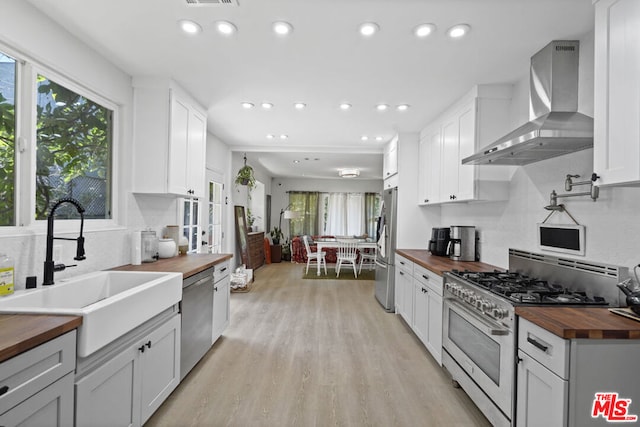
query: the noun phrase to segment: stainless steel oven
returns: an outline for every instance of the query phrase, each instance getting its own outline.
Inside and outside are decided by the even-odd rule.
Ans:
[[[451,374],[453,379],[463,388],[490,421],[497,426],[509,426],[512,418],[514,375],[515,336],[513,328],[513,306],[479,289],[472,290],[466,287],[455,277],[445,272],[445,296],[443,310],[443,364]]]

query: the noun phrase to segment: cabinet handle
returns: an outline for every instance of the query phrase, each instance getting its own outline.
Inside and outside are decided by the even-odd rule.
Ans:
[[[145,345],[143,344],[142,346],[137,349],[142,353],[146,352],[145,351]]]
[[[214,286],[214,291],[217,292],[218,291],[218,287],[216,286]]]
[[[227,270],[227,267],[225,267],[221,269],[220,272],[223,272]]]
[[[400,275],[404,275],[404,274],[401,270],[399,273]]]
[[[3,385],[5,386],[0,387],[0,396],[4,395],[5,394],[9,391],[9,387],[7,385]]]
[[[425,280],[429,280],[429,277],[425,275],[422,275],[422,276]]]
[[[152,344],[151,341],[148,341],[145,345],[148,347],[146,348],[151,348]]]
[[[531,344],[544,352],[546,352],[548,348],[549,347],[542,344],[536,340],[530,337],[527,337],[527,342],[529,342]]]
[[[421,289],[423,293],[427,293],[428,292],[425,288],[421,288]]]
[[[429,202],[429,199],[425,199],[424,202],[427,203]]]

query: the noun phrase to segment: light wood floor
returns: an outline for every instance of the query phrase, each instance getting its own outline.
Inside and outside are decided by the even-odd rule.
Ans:
[[[254,286],[249,293],[231,294],[231,323],[224,334],[145,426],[485,426],[490,425],[462,390],[453,388],[448,374],[437,364],[399,316],[385,312],[374,298],[374,281],[332,280],[301,280],[303,266],[287,263],[265,265],[257,270]]]

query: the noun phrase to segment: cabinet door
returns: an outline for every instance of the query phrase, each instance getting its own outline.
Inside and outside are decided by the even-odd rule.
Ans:
[[[403,298],[402,305],[402,311],[401,313],[406,323],[411,326],[413,325],[413,302],[414,298],[413,285],[413,278],[405,272],[401,272],[401,279],[403,288],[402,297]]]
[[[407,274],[398,267],[400,266],[396,266],[395,273],[394,290],[395,312],[398,314],[402,315],[403,309],[403,301],[404,303],[403,295],[404,289],[403,285],[404,283],[403,274]]]
[[[427,289],[418,279],[414,279],[414,284],[413,288],[414,294],[414,316],[413,331],[426,346],[428,336],[428,321],[429,299],[429,294]]]
[[[428,315],[427,326],[428,324],[426,346],[436,361],[441,365],[442,363],[442,315],[443,311],[442,304],[442,297],[429,289],[428,298]]]
[[[596,3],[595,32],[595,58],[594,127],[594,170],[600,176],[599,185],[607,185],[636,182],[640,181],[640,107],[640,3],[636,0],[601,0]]]
[[[73,388],[74,374],[75,373],[71,372],[18,405],[0,416],[0,425],[7,427],[19,426],[32,427],[63,427],[73,425],[74,392]]]
[[[518,427],[529,426],[563,426],[567,425],[568,382],[553,373],[521,350],[518,350],[517,380],[517,406],[516,411],[517,423]]]
[[[189,190],[188,175],[188,167],[189,123],[190,107],[178,97],[172,94],[171,101],[171,122],[168,163],[168,188],[171,193],[187,195]]]
[[[91,426],[140,426],[140,399],[139,388],[138,350],[134,347],[130,347],[105,363],[94,371],[76,382],[75,390],[76,400],[76,427]]]
[[[445,120],[442,127],[442,150],[441,177],[441,195],[442,201],[452,201],[456,199],[458,191],[458,181],[459,177],[458,172],[459,146],[459,124],[457,115],[452,115]]]
[[[473,155],[475,151],[476,131],[476,100],[474,100],[461,110],[457,117],[458,123],[458,157],[455,163],[458,170],[458,187],[455,194],[458,201],[472,200],[475,199],[475,166],[471,165],[462,165],[461,162],[463,158]]]
[[[398,172],[398,138],[396,135],[389,143],[385,151],[383,158],[383,179],[389,178],[394,175]]]
[[[430,204],[440,202],[441,172],[441,131],[438,125],[426,131],[420,143],[419,192],[419,204]]]
[[[214,284],[213,307],[213,330],[212,343],[214,343],[222,334],[228,325],[230,320],[230,311],[229,307],[230,299],[230,277],[227,276]]]
[[[136,346],[139,352],[140,364],[139,362],[140,373],[141,423],[145,422],[153,414],[180,382],[180,316],[176,315],[150,334]]]
[[[193,197],[205,197],[206,142],[206,118],[192,110],[189,116],[188,141],[188,153],[187,172],[188,170],[187,192]]]

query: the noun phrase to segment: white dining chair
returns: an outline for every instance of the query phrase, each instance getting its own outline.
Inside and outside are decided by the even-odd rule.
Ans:
[[[361,274],[361,272],[363,265],[367,266],[370,271],[375,267],[376,255],[376,247],[371,248],[367,247],[368,248],[359,248],[360,258],[358,274]]]
[[[354,276],[357,278],[358,275],[356,267],[356,262],[358,254],[358,242],[354,240],[338,240],[337,254],[336,267],[336,277],[339,277],[341,267],[343,263],[348,263],[352,264],[353,268]]]
[[[307,256],[307,261],[305,274],[308,274],[309,266],[313,264],[317,265],[318,263],[322,266],[324,266],[325,275],[327,275],[326,258],[326,252],[324,251],[319,252],[311,250],[307,235],[303,235],[303,240]]]

